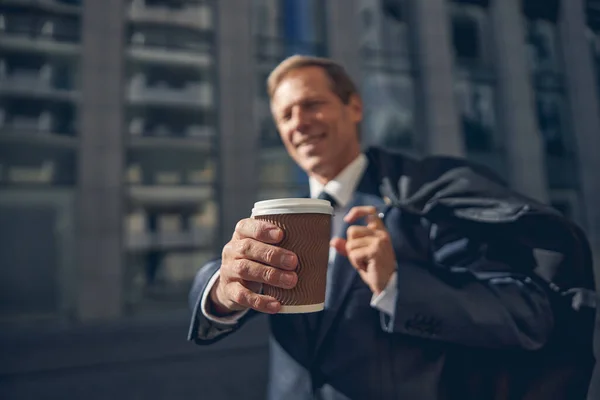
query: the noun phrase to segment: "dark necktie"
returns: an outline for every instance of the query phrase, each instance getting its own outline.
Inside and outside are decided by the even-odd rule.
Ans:
[[[313,340],[313,346],[314,344],[318,333],[318,329],[323,314],[323,310],[322,312],[311,313],[306,315],[306,318],[309,330],[309,334]],[[332,207],[336,209],[337,202],[331,195],[324,191],[322,191],[317,198],[322,200],[326,200],[330,202]]]
[[[331,204],[331,206],[335,208],[337,206],[337,202],[331,195],[324,191],[322,191],[318,196],[317,198],[320,199],[329,201]]]

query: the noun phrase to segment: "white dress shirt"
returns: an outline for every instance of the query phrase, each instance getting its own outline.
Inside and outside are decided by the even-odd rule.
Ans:
[[[334,210],[333,223],[332,231],[334,236],[339,236],[344,225],[343,217],[349,211],[347,208],[352,198],[356,188],[367,166],[368,162],[367,157],[363,154],[361,154],[353,161],[337,176],[332,180],[323,185],[313,178],[309,178],[310,194],[311,198],[316,198],[323,190],[336,200],[337,204]],[[395,308],[397,292],[397,273],[394,271],[386,287],[378,296],[373,295],[370,305],[375,308],[393,318],[395,312]],[[201,308],[202,312],[206,318],[221,325],[233,325],[249,311],[247,310],[243,311],[224,317],[217,317],[208,313],[208,295],[212,287],[218,278],[219,272],[218,270],[210,280],[204,293],[201,302]],[[330,248],[330,253],[329,260],[330,264],[334,261],[337,254],[334,248]]]

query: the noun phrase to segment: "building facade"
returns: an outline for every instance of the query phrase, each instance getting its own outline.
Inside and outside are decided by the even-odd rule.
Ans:
[[[384,145],[416,154],[446,154],[463,156],[489,165],[521,191],[554,205],[586,229],[595,249],[600,249],[600,181],[596,174],[600,167],[600,1],[587,0],[250,0],[101,0],[3,0],[0,4],[0,241],[0,323],[28,320],[64,320],[81,322],[114,319],[146,313],[165,313],[187,307],[187,292],[197,268],[218,254],[239,219],[247,216],[255,200],[285,196],[301,196],[307,192],[307,178],[287,157],[271,119],[265,87],[266,76],[279,61],[292,54],[326,55],[343,63],[359,84],[367,112],[362,128],[365,145]]]

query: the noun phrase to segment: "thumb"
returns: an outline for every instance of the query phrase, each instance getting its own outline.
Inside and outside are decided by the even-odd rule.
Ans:
[[[330,242],[330,247],[334,247],[336,251],[343,256],[347,257],[348,255],[346,248],[346,246],[347,240],[341,238],[335,237],[337,238],[333,238]]]

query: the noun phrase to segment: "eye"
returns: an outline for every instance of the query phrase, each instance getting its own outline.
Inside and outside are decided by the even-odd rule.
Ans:
[[[283,121],[287,121],[291,119],[291,111],[290,113],[289,111],[284,113],[280,116],[280,120]]]
[[[313,110],[318,108],[323,102],[321,101],[316,100],[312,100],[305,103],[304,106],[307,110]]]

